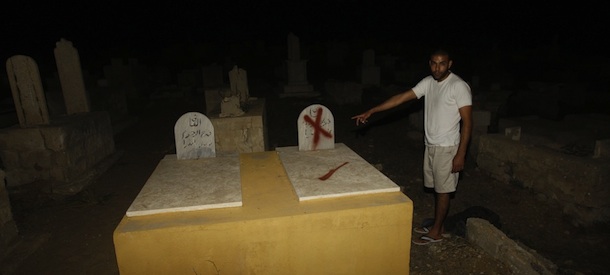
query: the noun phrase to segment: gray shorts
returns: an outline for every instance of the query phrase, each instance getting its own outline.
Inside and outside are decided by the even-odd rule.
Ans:
[[[453,163],[453,159],[457,152],[458,145],[453,146],[426,146],[424,154],[423,168],[424,180],[424,186],[428,188],[434,188],[435,192],[440,193],[450,193],[456,191],[459,175],[459,173],[451,173]]]

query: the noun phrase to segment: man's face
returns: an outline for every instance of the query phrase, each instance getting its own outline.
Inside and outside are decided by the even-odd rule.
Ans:
[[[430,60],[429,63],[432,75],[435,80],[440,82],[441,81],[445,79],[449,74],[449,69],[451,68],[452,62],[447,55],[433,55]]]

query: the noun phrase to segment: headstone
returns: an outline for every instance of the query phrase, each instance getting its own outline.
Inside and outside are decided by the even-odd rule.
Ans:
[[[90,111],[90,106],[89,97],[86,91],[78,52],[76,48],[74,48],[72,42],[62,38],[58,43],[57,41],[54,51],[58,73],[61,84],[63,96],[67,114],[81,113]]]
[[[221,95],[222,100],[220,102],[220,112],[219,117],[232,117],[244,115],[244,107],[249,96],[246,71],[235,66],[229,73],[230,86],[228,90],[224,89],[221,91],[225,92]],[[212,92],[211,96],[214,96]]]
[[[181,116],[177,121],[174,127],[176,149],[177,159],[181,160],[188,159],[196,159],[216,156],[214,134],[214,128],[210,120],[203,114],[196,112],[188,112]]]
[[[287,66],[288,86],[303,86],[303,87],[308,85],[307,74],[307,60],[297,60],[299,61],[291,60],[287,60]]]
[[[16,111],[21,128],[44,124],[49,124],[49,114],[47,105],[37,64],[31,57],[20,55],[16,55],[8,59],[6,64],[7,72],[11,88]]]
[[[247,74],[246,70],[234,66],[232,70],[229,73],[229,77],[231,90],[234,95],[238,95],[241,105],[245,105],[249,97],[249,90],[248,85]]]
[[[304,109],[300,114],[297,121],[298,133],[298,141],[299,151],[308,151],[328,149],[334,149],[335,145],[334,117],[328,108],[319,104],[312,104]]]
[[[313,86],[307,82],[307,60],[300,60],[300,51],[299,38],[292,33],[290,33],[287,40],[288,46],[288,57],[286,61],[287,71],[287,77],[288,83],[284,87],[283,92],[280,96],[316,96],[319,94],[313,91]]]

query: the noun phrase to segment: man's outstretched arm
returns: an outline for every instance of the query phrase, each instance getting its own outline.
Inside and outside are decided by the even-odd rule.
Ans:
[[[359,125],[360,123],[365,124],[368,118],[373,114],[377,112],[384,111],[395,107],[401,104],[406,102],[417,98],[415,92],[411,89],[406,91],[395,95],[391,97],[384,102],[376,106],[361,114],[354,116],[350,119],[356,119],[356,125]]]

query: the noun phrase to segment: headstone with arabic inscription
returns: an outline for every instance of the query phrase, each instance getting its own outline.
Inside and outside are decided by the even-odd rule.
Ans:
[[[334,118],[330,110],[323,105],[317,104],[312,104],[304,109],[300,114],[297,121],[298,133],[298,143],[299,151],[308,151],[328,149],[335,149],[335,143]]]
[[[214,128],[209,118],[202,114],[197,112],[189,112],[182,115],[175,124],[174,128],[176,149],[177,159],[181,160],[190,159],[195,159],[212,157],[216,156],[214,133]]]

